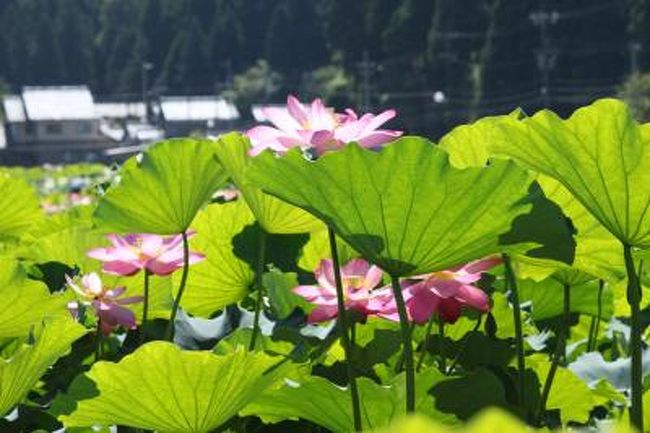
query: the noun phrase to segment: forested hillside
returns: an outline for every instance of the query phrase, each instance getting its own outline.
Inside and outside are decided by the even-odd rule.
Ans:
[[[630,72],[650,67],[650,0],[576,0],[570,1],[471,0],[1,0],[0,5],[0,76],[8,90],[27,84],[88,83],[98,96],[138,95],[142,87],[143,63],[152,64],[146,76],[150,91],[181,94],[228,93],[242,103],[279,100],[290,90],[307,97],[318,93],[336,105],[396,105],[411,128],[428,129],[432,119],[461,120],[510,109],[517,104],[531,110],[547,104],[563,112],[596,96],[611,94]]]

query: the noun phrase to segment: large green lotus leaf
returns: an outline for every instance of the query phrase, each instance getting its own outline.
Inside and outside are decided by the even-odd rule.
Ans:
[[[244,136],[237,132],[233,132],[220,137],[214,146],[215,152],[219,161],[226,170],[230,178],[240,191],[261,227],[268,233],[287,234],[305,233],[322,228],[322,223],[303,210],[262,192],[262,190],[250,184],[247,179],[247,172],[251,159],[248,155],[250,147],[250,141]]]
[[[615,282],[625,277],[625,270],[623,261],[622,248],[619,241],[561,184],[557,181],[549,177],[540,175],[538,180],[548,198],[559,205],[570,219],[576,232],[575,236],[576,244],[574,262],[569,266],[558,262],[536,261],[521,257],[517,259],[518,263],[518,275],[539,280],[551,275],[561,282],[573,285],[592,278],[600,278],[607,281]]]
[[[35,343],[31,345],[24,345],[7,360],[0,360],[0,416],[6,415],[13,407],[24,399],[39,379],[56,360],[68,352],[72,343],[86,333],[85,328],[68,318],[61,317],[54,319],[45,319],[35,332]]]
[[[594,217],[568,190],[557,181],[546,176],[540,176],[538,180],[548,198],[558,204],[571,220],[575,230],[576,248],[574,262],[571,267],[582,272],[590,274],[608,281],[618,281],[626,275],[622,255],[622,248],[616,238],[601,224]]]
[[[531,313],[533,320],[540,320],[562,315],[563,309],[563,285],[554,279],[550,278],[539,282],[528,280],[519,280],[520,300],[523,304],[528,301],[532,302]],[[598,300],[598,282],[593,280],[588,282],[572,286],[570,290],[570,312],[595,316],[599,313]],[[614,312],[614,305],[613,292],[608,287],[603,290],[601,301],[601,315],[604,320],[608,320]]]
[[[547,199],[557,204],[571,221],[575,232],[575,252],[573,262],[570,269],[565,262],[540,258],[520,256],[516,259],[526,265],[518,269],[518,274],[539,280],[544,279],[558,270],[562,279],[575,281],[576,275],[566,275],[566,271],[575,270],[611,281],[624,277],[624,271],[619,243],[561,183],[547,176],[541,175],[536,178]],[[513,139],[507,128],[500,126],[504,124],[511,125],[522,121],[518,112],[512,115],[484,118],[472,124],[459,126],[442,138],[441,144],[449,153],[452,164],[461,168],[485,165],[489,158],[495,155],[496,150],[508,146]],[[525,148],[528,144],[524,141],[516,144]]]
[[[26,336],[34,325],[38,323],[46,316],[70,316],[66,306],[69,299],[65,296],[58,294],[51,295],[45,285],[41,282],[29,279],[25,271],[17,261],[9,259],[0,259],[0,338]]]
[[[190,267],[186,288],[181,303],[185,310],[195,315],[207,317],[228,305],[239,301],[247,295],[249,288],[254,281],[254,273],[248,264],[236,256],[233,250],[232,238],[254,222],[254,217],[244,202],[236,201],[224,204],[212,204],[200,212],[191,227],[198,233],[190,240],[190,249],[205,253],[206,259]],[[179,271],[173,276],[174,290],[179,286],[181,275]]]
[[[290,419],[305,419],[336,433],[345,433],[354,431],[349,389],[338,386],[321,377],[306,375],[302,378],[286,379],[284,386],[268,390],[252,403],[247,406],[239,413],[243,416],[253,415],[260,417],[265,423],[274,423]],[[361,377],[357,380],[361,402],[362,422],[364,429],[372,429],[388,425],[393,418],[402,416],[405,396],[403,375],[398,375],[386,386],[380,385],[365,377]],[[416,382],[416,408],[419,413],[429,414],[441,421],[452,423],[456,422],[455,416],[439,412],[435,409],[433,400],[426,392],[435,384],[447,378],[433,368],[418,374]]]
[[[492,151],[515,159],[524,166],[558,180],[578,199],[589,212],[619,240],[627,244],[643,248],[650,247],[650,187],[650,125],[638,125],[625,104],[617,100],[603,99],[577,111],[567,120],[562,120],[551,112],[543,111],[523,120],[505,119],[499,123],[508,139],[496,141],[490,145]]]
[[[520,117],[511,115],[509,116],[501,116],[487,117],[480,119],[474,123],[461,125],[456,127],[440,139],[439,146],[446,150],[449,154],[450,161],[454,167],[462,168],[483,166],[493,155],[490,147],[493,142],[497,140],[504,140],[503,133],[497,126],[500,121],[507,118],[516,120]]]
[[[492,307],[490,312],[494,318],[497,326],[495,336],[500,339],[505,339],[512,338],[515,334],[515,328],[512,307],[506,295],[499,292],[492,293]],[[526,336],[538,334],[538,331],[534,325],[528,320],[528,313],[522,310],[523,332],[524,336]]]
[[[371,432],[378,433],[450,433],[449,427],[439,423],[421,414],[412,414],[405,417],[399,417],[396,421],[392,422],[390,426],[374,430]]]
[[[626,295],[627,289],[627,280],[625,278],[611,286],[613,292],[614,302],[614,316],[619,317],[630,317],[631,311]],[[650,306],[650,287],[642,284],[641,291],[642,289],[642,295],[640,309],[643,310]]]
[[[71,427],[114,424],[171,433],[198,433],[209,432],[227,421],[246,405],[266,390],[284,370],[280,368],[270,369],[278,363],[278,359],[262,353],[248,353],[241,347],[226,355],[217,355],[204,351],[183,351],[173,344],[166,342],[152,342],[143,346],[117,363],[105,362],[96,362],[86,376],[95,383],[97,392],[91,395],[83,390],[73,412],[58,417],[67,429]],[[77,391],[72,387],[68,394],[74,396]]]
[[[498,408],[491,408],[483,410],[466,424],[460,427],[452,429],[422,415],[421,414],[411,415],[403,419],[398,420],[386,429],[376,430],[376,433],[487,433],[511,433],[532,432],[533,430],[515,417],[503,410]]]
[[[574,373],[567,368],[559,367],[556,371],[552,387],[549,394],[546,406],[547,410],[559,410],[562,423],[566,424],[570,422],[585,423],[589,420],[590,413],[592,409],[602,403],[602,398],[589,388],[589,386]],[[540,354],[536,354],[527,358],[527,367],[533,369],[537,374],[541,388],[545,382],[550,368],[550,362],[546,359],[545,355]]]
[[[309,240],[303,248],[298,262],[298,266],[305,271],[312,272],[317,269],[322,259],[331,259],[331,252],[329,242],[329,234],[327,229],[311,232]],[[336,240],[338,256],[341,263],[344,264],[350,260],[358,257],[358,253],[352,248],[337,236]]]
[[[282,320],[286,319],[293,313],[296,308],[300,308],[303,312],[308,313],[315,307],[302,297],[291,291],[300,284],[296,273],[283,273],[277,269],[273,269],[263,274],[263,285],[267,292],[271,311],[277,319]]]
[[[92,215],[95,209],[95,205],[85,205],[70,208],[64,211],[47,216],[41,220],[28,232],[21,238],[21,243],[30,243],[41,238],[62,230],[73,228],[85,227],[92,228]]]
[[[102,230],[124,233],[141,232],[163,234],[181,233],[189,227],[199,209],[207,203],[215,192],[226,180],[227,174],[215,158],[211,143],[205,140],[187,139],[171,139],[156,144],[143,154],[141,161],[134,159],[127,161],[121,171],[121,181],[116,185],[111,187],[99,201],[94,217],[95,221]]]
[[[501,251],[499,236],[508,231],[514,218],[529,210],[530,206],[524,202],[530,182],[529,175],[510,162],[498,161],[488,167],[459,170],[451,166],[446,153],[424,138],[406,137],[393,142],[379,152],[368,151],[353,143],[339,151],[327,153],[315,162],[306,160],[300,151],[292,150],[280,159],[267,151],[256,157],[248,173],[251,181],[268,192],[307,210],[334,227],[338,234],[368,260],[380,266],[393,276],[407,276],[444,269]]]
[[[25,248],[22,257],[37,263],[58,262],[65,264],[72,268],[79,267],[82,272],[100,271],[101,266],[101,262],[87,256],[87,251],[93,248],[104,246],[109,243],[103,234],[87,226],[81,225],[77,227],[70,227],[59,230],[41,237],[37,239]]]
[[[508,244],[536,244],[535,248],[530,248],[526,251],[512,251],[516,257],[522,257],[529,261],[545,263],[550,262],[566,266],[573,264],[575,257],[576,241],[574,240],[573,229],[570,222],[557,204],[547,198],[537,182],[531,185],[528,199],[532,205],[531,213],[516,218],[510,231],[501,236],[502,242]]]
[[[0,173],[0,238],[15,238],[19,237],[42,219],[43,215],[36,193],[31,186],[21,179],[11,177],[5,173]]]
[[[503,433],[519,433],[529,431],[530,427],[514,416],[502,409],[496,408],[490,408],[482,411],[470,420],[462,430],[465,433],[492,433],[496,432]]]

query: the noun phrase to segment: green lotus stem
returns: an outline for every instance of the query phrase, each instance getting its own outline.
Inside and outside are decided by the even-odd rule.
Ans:
[[[97,319],[96,332],[96,336],[95,355],[94,353],[95,358],[95,362],[99,361],[101,357],[101,345],[102,341],[101,324],[101,319],[98,315]]]
[[[526,367],[525,362],[524,344],[520,303],[516,277],[512,268],[510,258],[507,254],[503,254],[502,257],[505,269],[505,276],[507,281],[507,285],[510,292],[513,309],[513,316],[515,335],[515,344],[517,360],[518,386],[517,388],[521,407],[525,412],[526,408],[525,381],[525,371]]]
[[[329,241],[332,259],[334,274],[337,297],[338,321],[339,322],[340,334],[343,345],[346,361],[346,369],[351,395],[353,418],[355,432],[359,432],[363,429],[361,418],[360,399],[354,369],[352,365],[351,347],[348,322],[348,316],[345,307],[345,301],[338,254],[336,242],[336,236],[332,228],[328,226]]]
[[[469,339],[467,335],[463,338],[461,347],[458,351],[451,364],[447,370],[448,374],[452,374],[456,367],[460,359],[464,352],[467,345],[467,340]],[[472,330],[472,332],[476,332],[480,326],[482,321],[482,315],[479,314],[476,324]]]
[[[149,285],[150,273],[146,268],[144,271],[144,288],[143,307],[140,332],[139,345],[145,344],[146,336],[146,324],[148,316],[149,300]]]
[[[255,348],[257,336],[260,331],[260,318],[263,307],[263,277],[265,262],[266,240],[267,239],[266,232],[262,230],[260,235],[258,247],[258,252],[255,277],[256,281],[257,296],[256,300],[254,317],[253,328],[249,345],[248,350],[252,352]]]
[[[432,315],[429,319],[427,325],[423,342],[416,368],[416,371],[419,372],[423,363],[425,357],[427,353],[428,344],[429,338],[434,320],[436,315]]]
[[[440,357],[440,369],[443,374],[447,374],[446,362],[445,339],[445,325],[443,319],[439,315],[438,320],[438,330],[440,341],[439,353]]]
[[[183,293],[186,285],[189,268],[189,247],[187,234],[184,230],[182,233],[183,247],[183,267],[179,289],[172,306],[172,311],[170,316],[170,320],[167,326],[165,334],[165,340],[172,342],[173,340],[175,324],[175,319],[177,315]]]
[[[391,276],[392,283],[392,287],[399,315],[403,344],[403,357],[405,362],[406,378],[406,413],[415,412],[415,373],[413,353],[411,338],[411,329],[405,303],[402,292],[399,278]]]
[[[555,375],[561,359],[565,357],[566,353],[566,340],[567,340],[570,327],[570,286],[565,284],[563,292],[563,316],[562,325],[557,337],[555,350],[552,361],[542,392],[539,403],[537,414],[537,421],[540,425],[546,409],[546,405],[552,386]]]
[[[588,338],[587,351],[589,352],[595,350],[597,345],[599,330],[600,322],[602,314],[602,295],[604,286],[604,282],[601,278],[599,281],[599,286],[597,298],[597,315],[592,318],[589,331]]]
[[[404,370],[404,352],[401,352],[399,356],[398,360],[396,363],[395,370],[396,375]],[[413,321],[410,326],[409,331],[411,337],[411,339],[416,325]]]
[[[643,390],[642,349],[640,305],[642,294],[641,287],[638,274],[635,268],[634,260],[632,254],[631,246],[623,243],[624,258],[628,281],[627,290],[627,298],[631,311],[630,326],[631,324],[630,339],[631,373],[631,394],[630,423],[639,431],[644,431],[643,420],[643,402],[642,398]]]

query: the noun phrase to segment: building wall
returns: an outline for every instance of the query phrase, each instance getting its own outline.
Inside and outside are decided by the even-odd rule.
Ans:
[[[70,143],[91,141],[101,139],[98,120],[78,120],[74,121],[35,121],[23,123],[16,123],[8,124],[7,127],[10,139],[10,145],[18,145],[22,143],[30,143],[34,142],[41,143],[67,142]]]

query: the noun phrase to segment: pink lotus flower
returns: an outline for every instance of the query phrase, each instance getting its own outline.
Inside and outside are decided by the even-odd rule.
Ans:
[[[465,306],[484,312],[488,312],[490,308],[488,296],[479,288],[472,285],[480,279],[483,272],[501,263],[499,258],[491,257],[446,270],[418,276],[408,279],[403,285],[402,290],[410,319],[419,324],[425,324],[435,313],[444,321],[450,323],[456,322]],[[395,321],[399,320],[396,306],[393,299],[390,305],[385,307],[385,317]]]
[[[391,292],[382,289],[374,290],[382,280],[383,272],[379,267],[370,265],[363,259],[354,259],[341,268],[341,273],[346,309],[355,311],[364,316],[375,315],[381,316],[385,306],[391,298]],[[316,308],[311,312],[308,318],[308,323],[316,323],[326,321],[338,316],[336,289],[333,264],[332,260],[322,260],[318,268],[315,272],[315,276],[319,285],[315,286],[310,285],[298,286],[292,291],[301,296],[311,303],[315,304]]]
[[[99,324],[101,331],[104,335],[108,335],[111,331],[119,326],[122,326],[128,329],[135,329],[136,323],[134,312],[122,306],[135,303],[142,301],[143,297],[139,296],[120,298],[126,289],[122,287],[111,289],[104,287],[100,278],[96,273],[90,273],[80,278],[81,285],[76,284],[75,281],[66,275],[66,279],[69,286],[72,289],[82,298],[82,303],[92,306],[99,320]],[[67,304],[74,317],[78,315],[79,301],[73,301]]]
[[[236,188],[232,187],[228,187],[219,190],[213,195],[213,199],[217,199],[224,202],[228,202],[233,201],[239,198],[241,192]]]
[[[135,274],[144,268],[154,275],[167,276],[183,266],[183,248],[181,235],[170,236],[166,237],[152,234],[131,234],[124,236],[112,234],[107,237],[113,246],[105,248],[96,248],[88,251],[87,255],[103,262],[103,270],[107,273],[127,276]],[[189,258],[189,264],[198,263],[206,257],[201,254],[190,251]],[[195,232],[190,232],[187,236],[192,236]]]
[[[489,299],[486,293],[472,284],[480,280],[482,273],[502,262],[499,258],[493,257],[476,261],[447,270],[414,277],[413,281],[403,287],[404,296],[410,317],[415,323],[422,324],[427,322],[433,314],[438,314],[443,321],[454,324],[458,319],[463,308],[472,308],[482,312],[487,312],[490,308]]]
[[[248,130],[246,134],[251,140],[253,147],[249,153],[253,157],[267,148],[281,153],[295,147],[306,149],[313,148],[319,156],[326,151],[339,148],[350,142],[358,142],[362,147],[373,148],[389,142],[402,135],[402,131],[377,129],[384,123],[396,116],[395,110],[387,110],[378,115],[366,114],[360,117],[351,109],[346,110],[345,114],[336,113],[332,110],[327,108],[320,99],[315,99],[307,108],[296,97],[289,95],[287,102],[287,109],[275,107],[267,107],[263,109],[264,115],[275,127],[261,125]]]

